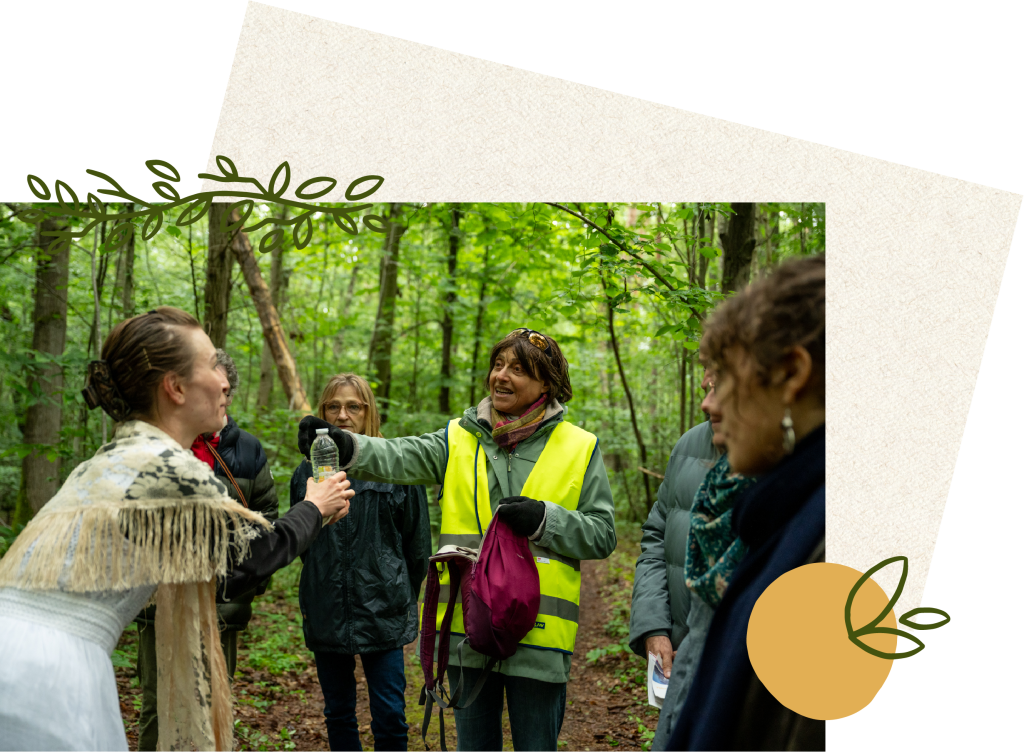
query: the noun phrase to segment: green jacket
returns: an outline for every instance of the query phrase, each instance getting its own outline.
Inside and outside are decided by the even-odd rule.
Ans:
[[[571,511],[551,502],[545,502],[547,514],[542,533],[536,543],[557,553],[581,560],[606,558],[617,545],[612,495],[601,453],[597,446],[586,473],[577,510]],[[447,461],[446,429],[442,428],[435,432],[417,437],[382,439],[359,435],[355,454],[346,470],[355,479],[411,485],[442,483]],[[499,448],[491,437],[489,396],[478,407],[465,410],[460,425],[479,438],[488,458],[487,469],[490,504],[493,513],[501,499],[519,494],[556,424],[564,419],[565,409],[557,403],[550,405],[540,427],[533,435],[516,446],[511,455]],[[572,656],[559,652],[521,647],[513,657],[499,663],[495,670],[510,676],[521,676],[549,682],[565,683],[568,679]],[[464,647],[465,666],[482,667],[486,658]],[[451,663],[458,665],[457,646],[462,637],[452,637]]]
[[[682,706],[696,670],[713,611],[685,586],[684,570],[690,524],[690,510],[695,495],[708,471],[720,455],[711,443],[712,433],[710,422],[704,422],[686,432],[673,448],[657,500],[642,528],[641,554],[637,560],[632,599],[630,623],[630,648],[646,660],[645,639],[657,635],[667,635],[677,653],[652,748],[656,750],[664,749],[672,730],[672,724]]]

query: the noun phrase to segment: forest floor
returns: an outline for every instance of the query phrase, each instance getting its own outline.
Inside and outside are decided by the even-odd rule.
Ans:
[[[639,529],[620,529],[619,546],[608,560],[583,562],[580,625],[567,693],[567,706],[559,742],[559,750],[648,749],[657,721],[657,711],[646,704],[646,664],[626,648],[633,570],[639,550]],[[276,575],[269,591],[254,603],[254,616],[248,630],[239,636],[238,669],[234,680],[236,749],[242,750],[329,750],[323,716],[323,699],[311,653],[304,647],[297,603],[297,588],[300,565],[298,561]],[[121,700],[122,713],[130,749],[137,750],[137,722],[141,696],[135,674],[137,631],[129,626],[113,656]],[[421,737],[422,709],[417,703],[424,677],[416,653],[417,642],[405,647],[407,715],[410,750],[424,750]],[[357,661],[357,713],[364,750],[373,748],[367,690],[361,666]],[[431,750],[439,750],[439,726],[435,713],[426,739]],[[446,739],[449,749],[455,750],[455,723],[446,710]],[[504,716],[505,749],[512,749],[506,709]]]

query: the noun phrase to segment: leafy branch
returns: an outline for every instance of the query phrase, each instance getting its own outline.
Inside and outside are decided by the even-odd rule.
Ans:
[[[109,175],[89,168],[86,172],[105,181],[110,186],[88,194],[84,204],[67,182],[56,180],[53,193],[42,179],[34,175],[26,176],[30,190],[41,202],[56,198],[57,204],[31,206],[18,212],[16,217],[30,224],[38,224],[53,215],[79,219],[83,226],[76,230],[42,230],[41,235],[54,238],[47,249],[52,254],[60,252],[90,232],[101,222],[116,223],[101,247],[105,253],[125,245],[136,231],[134,219],[142,220],[141,234],[146,241],[153,238],[164,224],[165,214],[171,216],[178,208],[184,208],[168,228],[173,234],[203,218],[215,200],[229,198],[241,199],[232,204],[221,220],[220,230],[226,233],[251,232],[272,224],[275,228],[264,235],[258,248],[263,254],[273,251],[284,241],[284,227],[291,227],[295,247],[305,248],[313,237],[313,215],[330,216],[343,232],[358,235],[357,214],[373,205],[369,203],[337,207],[320,206],[311,202],[333,191],[338,182],[335,178],[322,176],[303,181],[294,191],[295,199],[284,197],[291,183],[291,169],[287,160],[278,166],[266,187],[258,179],[240,175],[233,161],[225,156],[217,156],[216,161],[220,174],[198,173],[199,178],[220,183],[251,184],[256,191],[225,190],[202,192],[182,197],[174,184],[180,182],[180,172],[165,160],[147,160],[145,165],[158,178],[151,187],[166,203],[150,203],[128,192]],[[346,201],[359,202],[376,192],[385,180],[379,175],[367,175],[352,181],[345,191]],[[246,226],[257,201],[295,208],[299,211],[292,217],[272,216]],[[113,197],[142,207],[135,211],[113,212],[96,194]],[[361,222],[373,232],[385,233],[388,225],[383,217],[366,213]],[[240,218],[230,223],[230,217],[236,209]]]

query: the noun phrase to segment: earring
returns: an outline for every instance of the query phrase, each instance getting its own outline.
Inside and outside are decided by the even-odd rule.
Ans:
[[[796,442],[790,408],[787,406],[785,409],[784,416],[781,423],[781,427],[783,431],[783,449],[785,454],[788,455],[792,453],[795,447]]]

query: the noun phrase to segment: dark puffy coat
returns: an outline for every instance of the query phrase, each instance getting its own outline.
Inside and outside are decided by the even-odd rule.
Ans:
[[[229,416],[227,425],[221,432],[216,450],[230,470],[245,498],[247,506],[272,521],[277,520],[279,513],[277,493],[267,458],[260,442],[251,434],[239,428],[236,422]],[[218,604],[217,609],[222,630],[244,630],[252,616],[252,603],[255,596],[265,591],[268,580],[231,599],[229,603]],[[214,461],[214,474],[223,482],[232,498],[239,502],[237,491],[225,475],[219,462]]]
[[[303,557],[304,564],[300,582],[299,600],[306,646],[311,650],[353,655],[395,649],[414,641],[418,630],[417,600],[426,573],[431,544],[426,493],[422,487],[370,482],[350,479],[355,494],[348,515],[324,530]],[[291,478],[291,504],[299,503],[305,498],[307,479],[313,475],[309,461],[303,460]]]
[[[684,433],[671,453],[664,481],[659,488],[657,501],[642,529],[641,554],[637,561],[632,598],[630,625],[630,648],[646,660],[646,639],[654,635],[667,635],[676,653],[671,676],[651,748],[655,750],[665,749],[675,719],[683,705],[696,669],[713,612],[703,601],[686,587],[684,572],[690,522],[690,511],[695,495],[707,473],[719,456],[712,443],[713,433],[710,422],[706,421]]]

